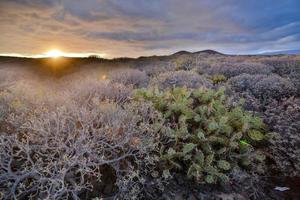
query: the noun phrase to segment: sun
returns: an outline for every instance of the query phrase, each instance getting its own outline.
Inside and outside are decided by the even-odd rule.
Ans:
[[[57,49],[53,49],[49,51],[44,54],[48,57],[56,58],[61,57],[63,56],[63,52]]]

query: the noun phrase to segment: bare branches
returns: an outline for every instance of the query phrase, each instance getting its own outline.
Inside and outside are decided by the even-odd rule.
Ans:
[[[154,134],[150,123],[153,119],[154,115],[145,115],[145,109],[149,110],[148,106],[128,104],[123,108],[114,103],[105,102],[98,106],[96,105],[73,109],[61,107],[51,112],[46,112],[43,110],[37,111],[21,126],[20,131],[11,136],[1,135],[0,139],[1,157],[1,174],[0,187],[4,190],[6,199],[15,198],[13,199],[27,198],[31,195],[38,198],[49,198],[54,199],[71,197],[74,199],[79,199],[81,194],[94,188],[101,182],[102,173],[106,173],[98,169],[108,164],[113,169],[118,181],[122,180],[129,174],[138,169],[140,159],[150,152],[153,147],[151,143],[147,143]],[[119,184],[123,192],[126,190],[124,185]]]

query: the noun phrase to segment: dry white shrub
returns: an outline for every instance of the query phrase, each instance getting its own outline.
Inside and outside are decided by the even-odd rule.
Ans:
[[[174,86],[184,87],[193,88],[205,87],[209,88],[212,87],[212,82],[209,80],[193,71],[185,71],[181,70],[179,71],[174,71],[168,72],[161,74],[157,77],[152,79],[151,84],[152,85],[156,85],[161,88],[166,88]]]
[[[175,62],[167,61],[152,61],[152,62],[144,64],[140,66],[145,71],[148,76],[156,76],[162,73],[164,73],[170,71],[175,71],[176,69],[176,64]]]
[[[111,195],[125,199],[133,195],[137,197],[143,192],[144,178],[158,159],[154,157],[157,144],[153,142],[158,132],[154,126],[159,118],[149,105],[128,103],[126,100],[130,97],[133,87],[129,85],[125,86],[121,83],[113,83],[109,80],[100,80],[95,77],[86,77],[73,75],[68,78],[40,80],[30,79],[19,80],[13,85],[0,92],[0,188],[1,194],[4,199],[46,199],[62,199],[66,198],[77,199],[85,199],[100,196]]]
[[[121,83],[125,85],[132,85],[138,87],[146,87],[149,81],[149,77],[147,76],[146,72],[135,69],[127,68],[123,68],[121,69],[113,70],[109,73],[108,77],[114,84],[114,82]]]
[[[55,199],[69,198],[77,199],[99,195],[104,195],[99,192],[106,183],[102,176],[109,173],[112,179],[116,178],[111,184],[111,188],[105,192],[119,196],[126,196],[126,193],[132,189],[132,185],[139,186],[141,180],[128,180],[132,175],[137,173],[139,177],[146,173],[145,163],[149,163],[148,167],[156,161],[151,154],[156,148],[156,144],[152,142],[155,138],[156,129],[153,127],[157,118],[155,112],[150,112],[148,105],[140,105],[126,104],[123,108],[114,103],[104,102],[98,106],[88,107],[74,107],[73,109],[61,107],[53,111],[40,110],[33,113],[17,132],[13,134],[1,133],[0,138],[0,187],[5,199],[20,199],[24,198]],[[97,188],[99,193],[93,193]],[[115,185],[120,186],[115,189]]]

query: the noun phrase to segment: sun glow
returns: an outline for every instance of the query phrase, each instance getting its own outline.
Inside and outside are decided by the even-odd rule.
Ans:
[[[60,50],[56,49],[51,49],[51,50],[38,54],[19,54],[15,53],[1,54],[0,52],[0,56],[20,57],[37,58],[50,58],[69,57],[79,57],[84,58],[96,55],[97,56],[101,58],[111,58],[108,54],[104,53],[90,52],[74,53],[70,52],[64,52]]]
[[[61,57],[63,56],[63,52],[57,49],[53,49],[49,51],[44,54],[48,57],[56,58]]]

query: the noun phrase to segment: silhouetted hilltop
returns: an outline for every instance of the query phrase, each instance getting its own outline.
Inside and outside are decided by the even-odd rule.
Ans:
[[[179,51],[175,53],[170,56],[177,56],[184,55],[188,55],[192,54],[192,52],[186,51]]]
[[[224,54],[223,54],[217,51],[208,49],[209,50],[204,50],[195,52],[183,51],[179,51],[169,56],[174,56],[189,55],[196,54],[200,54],[204,53],[214,55],[226,55]]]
[[[208,49],[209,50],[206,50],[195,52],[197,54],[201,53],[205,53],[215,55],[226,55],[217,51]]]

